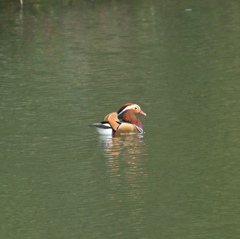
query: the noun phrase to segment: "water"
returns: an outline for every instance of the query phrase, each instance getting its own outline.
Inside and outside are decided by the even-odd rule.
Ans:
[[[0,238],[66,238],[205,238],[238,238],[239,234],[239,157],[239,44],[239,3],[235,1],[228,2],[160,1],[50,1],[25,1],[22,10],[17,2],[3,1],[0,5],[0,80],[0,163]],[[109,139],[99,137],[90,124],[101,121],[107,113],[118,110],[121,105],[128,102],[137,102],[148,116],[139,116],[146,132],[143,137],[133,136]]]

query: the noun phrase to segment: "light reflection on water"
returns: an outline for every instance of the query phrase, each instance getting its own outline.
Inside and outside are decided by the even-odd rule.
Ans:
[[[145,145],[143,135],[127,135],[129,136],[115,137],[107,137],[99,136],[99,142],[102,147],[103,145],[104,152],[107,162],[108,173],[114,185],[120,185],[120,178],[124,177],[126,181],[131,185],[136,185],[139,180],[138,177],[142,177],[143,175],[147,175],[144,164],[146,163],[145,150]]]
[[[144,146],[144,136],[141,134],[134,134],[132,135],[126,135],[119,137],[103,136],[99,136],[99,143],[104,146],[105,156],[108,158],[114,158],[118,157],[122,155],[129,157],[129,156],[135,158],[143,153],[144,149],[143,144]]]
[[[147,187],[145,187],[148,174],[147,175],[146,166],[147,161],[145,143],[143,135],[139,134],[140,135],[131,135],[119,137],[107,137],[99,136],[99,143],[102,148],[103,147],[106,163],[107,172],[110,183],[110,199],[116,206],[119,210],[115,211],[127,211],[128,216],[123,219],[132,224],[133,228],[137,231],[141,230],[145,227],[143,222],[144,220],[144,196],[146,193]]]

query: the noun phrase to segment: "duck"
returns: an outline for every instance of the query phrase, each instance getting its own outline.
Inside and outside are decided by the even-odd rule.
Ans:
[[[94,123],[92,126],[96,128],[98,133],[101,135],[117,136],[131,134],[142,134],[144,133],[143,128],[143,126],[141,122],[136,116],[138,114],[146,116],[146,114],[141,108],[138,104],[132,103],[127,103],[123,105],[122,105],[118,111],[110,113],[104,117],[103,121],[99,123]]]

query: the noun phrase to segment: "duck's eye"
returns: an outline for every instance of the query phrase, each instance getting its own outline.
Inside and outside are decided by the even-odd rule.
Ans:
[[[137,110],[139,108],[136,107],[133,109]]]

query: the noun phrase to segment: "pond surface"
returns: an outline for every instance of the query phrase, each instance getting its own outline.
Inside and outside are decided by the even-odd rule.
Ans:
[[[0,238],[38,239],[47,238],[76,238],[99,239],[105,238],[144,239],[160,238],[177,239],[215,239],[238,238],[240,233],[239,221],[240,217],[239,194],[240,116],[239,105],[240,101],[239,12],[240,5],[238,1],[145,1],[25,1],[22,9],[17,1],[1,1],[0,6],[0,154]],[[102,138],[88,125],[101,121],[106,114],[118,110],[120,106],[128,102],[138,103],[146,113],[147,117],[139,116],[144,126],[145,134],[141,137],[136,135],[109,139]]]

